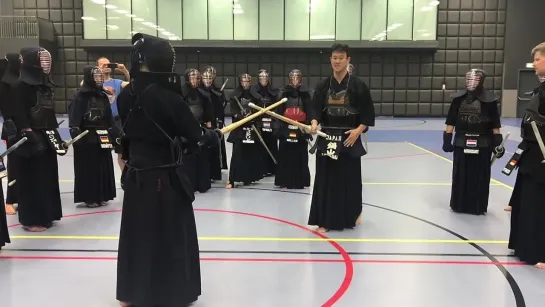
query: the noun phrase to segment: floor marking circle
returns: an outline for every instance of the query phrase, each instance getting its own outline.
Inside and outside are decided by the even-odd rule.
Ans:
[[[332,306],[341,299],[351,285],[354,273],[354,263],[347,251],[339,244],[333,241],[326,241],[338,251],[342,258],[341,262],[345,264],[345,275],[341,284],[335,292],[321,307],[330,307]],[[225,213],[246,216],[254,217],[292,226],[313,234],[323,239],[329,239],[328,237],[318,232],[301,225],[282,219],[264,215],[239,211],[216,209],[194,208],[194,211],[199,212],[206,212]],[[70,218],[102,214],[113,213],[121,213],[123,210],[105,210],[101,211],[97,211],[74,214],[64,216],[61,218]],[[18,222],[17,224],[9,225],[8,228],[12,228],[22,225]],[[26,259],[23,255],[20,259]],[[86,260],[84,257],[79,260]]]

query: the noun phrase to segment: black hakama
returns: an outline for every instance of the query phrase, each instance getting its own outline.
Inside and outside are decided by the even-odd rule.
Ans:
[[[4,199],[2,184],[1,180],[0,183],[0,249],[7,244],[11,243],[9,233],[6,215]]]
[[[453,154],[453,163],[452,182],[450,206],[454,212],[465,213],[479,215],[487,212],[489,196],[491,172],[491,164],[492,150],[481,148],[479,154],[465,154],[463,148],[455,147]]]
[[[516,245],[518,234],[518,230],[519,214],[521,206],[521,196],[522,186],[524,174],[518,172],[517,175],[513,191],[509,203],[510,208],[511,206],[510,227],[510,233],[508,247],[509,249],[514,250],[516,249]]]
[[[7,169],[8,175],[7,177],[8,183],[13,181],[17,179],[17,174],[21,161],[21,157],[15,154],[9,154],[7,161]],[[15,183],[7,186],[6,193],[6,203],[11,205],[18,203],[17,194],[18,185],[19,184]],[[12,146],[10,145],[8,144],[8,146]]]
[[[348,154],[341,154],[338,160],[334,160],[326,156],[316,155],[316,173],[314,181],[312,199],[309,217],[308,221],[308,225],[315,225],[328,230],[342,230],[356,227],[356,222],[362,211],[362,190],[361,157],[355,158]]]
[[[290,189],[302,189],[310,186],[310,178],[308,144],[304,138],[300,138],[297,142],[289,142],[285,139],[279,139],[278,164],[276,170],[274,185],[280,187]]]
[[[509,248],[514,249],[514,254],[522,261],[530,264],[545,263],[545,206],[542,205],[545,198],[545,179],[543,175],[545,172],[545,164],[540,163],[544,158],[537,143],[527,142],[523,141],[527,146],[519,161],[519,167],[516,185],[511,202],[512,208],[512,215],[511,230]]]
[[[17,174],[18,195],[17,193],[19,222],[24,226],[30,227],[32,226],[51,227],[53,222],[61,219],[63,215],[60,194],[57,153],[50,148],[48,148],[39,155],[30,157],[22,156],[20,167]],[[9,156],[17,154],[16,151]]]
[[[232,153],[229,170],[229,183],[232,184],[236,182],[241,182],[245,184],[250,184],[260,180],[263,178],[264,170],[264,164],[262,152],[262,144],[257,140],[253,144],[244,143],[238,140],[235,140],[232,147]]]
[[[210,179],[215,181],[216,180],[222,180],[222,169],[224,169],[223,154],[224,149],[219,146],[207,148],[206,152],[208,156],[209,165],[209,169]],[[225,146],[224,141],[222,138],[223,146]]]
[[[118,258],[117,300],[129,303],[135,306],[160,306],[171,307],[184,306],[198,299],[201,294],[201,285],[199,251],[194,212],[191,201],[182,196],[184,188],[177,179],[176,170],[172,169],[164,170],[134,171],[129,170],[123,185],[125,190],[122,213]],[[177,172],[183,172],[181,167]]]
[[[204,193],[211,189],[211,185],[210,170],[211,170],[209,157],[210,153],[207,151],[211,150],[202,145],[201,151],[190,154],[184,157],[184,169],[192,184],[194,192]]]
[[[116,185],[113,160],[111,150],[102,149],[98,144],[84,144],[74,144],[74,155],[73,159],[74,167],[74,203],[86,202],[85,203],[99,204],[110,201],[116,198]],[[85,136],[85,138],[89,137],[92,132]]]

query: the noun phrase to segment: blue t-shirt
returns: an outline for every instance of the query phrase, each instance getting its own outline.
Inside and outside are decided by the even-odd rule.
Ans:
[[[118,79],[111,79],[103,83],[103,88],[107,90],[112,93],[114,94],[112,95],[108,94],[108,98],[109,98],[112,111],[114,117],[118,116],[117,99],[117,98],[121,91],[123,81]]]

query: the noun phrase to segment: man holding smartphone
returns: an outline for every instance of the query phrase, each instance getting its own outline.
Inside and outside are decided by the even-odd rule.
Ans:
[[[119,72],[124,75],[126,80],[130,80],[130,75],[128,69],[122,64],[114,63],[110,63],[109,59],[105,57],[100,57],[97,61],[97,66],[101,69],[104,76],[104,82],[103,87],[105,90],[107,92],[115,122],[119,129],[121,129],[121,122],[118,111],[117,102],[117,98],[119,94],[124,87],[130,82],[112,78],[112,72]],[[114,143],[114,150],[117,154],[117,161],[122,172],[125,164],[121,157],[121,147]]]

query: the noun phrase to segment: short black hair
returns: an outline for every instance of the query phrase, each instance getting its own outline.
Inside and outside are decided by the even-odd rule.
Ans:
[[[349,56],[349,46],[346,44],[345,44],[336,43],[332,45],[331,49],[331,53],[338,52],[342,52],[346,53],[347,56]]]

